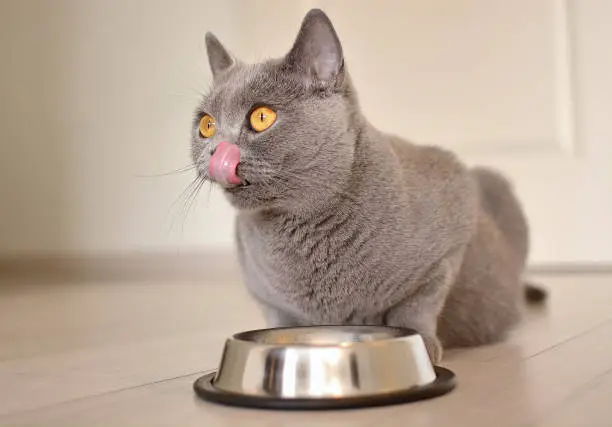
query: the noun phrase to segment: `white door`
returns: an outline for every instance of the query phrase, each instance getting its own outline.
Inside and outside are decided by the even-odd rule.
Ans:
[[[532,265],[612,263],[612,47],[612,0],[453,0],[388,0],[379,2],[324,0],[291,2],[266,0],[249,2],[240,26],[244,32],[244,44],[235,52],[251,60],[284,53],[289,48],[305,12],[312,7],[321,7],[330,16],[343,43],[348,68],[355,82],[364,110],[376,126],[418,142],[439,144],[454,150],[470,164],[485,164],[499,168],[512,179],[524,204],[532,226]]]

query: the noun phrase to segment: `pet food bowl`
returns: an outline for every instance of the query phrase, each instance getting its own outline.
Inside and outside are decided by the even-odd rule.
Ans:
[[[439,396],[451,391],[455,385],[455,375],[447,369],[431,365],[422,337],[412,330],[378,326],[316,326],[308,327],[264,329],[238,333],[227,340],[218,371],[201,376],[194,384],[194,390],[203,399],[227,405],[275,409],[333,409],[394,404]]]

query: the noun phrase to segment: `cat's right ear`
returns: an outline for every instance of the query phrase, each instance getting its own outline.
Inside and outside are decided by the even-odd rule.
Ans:
[[[340,41],[328,16],[321,9],[313,9],[308,12],[303,21],[297,37],[291,50],[285,58],[285,63],[292,71],[297,73],[309,84],[325,88],[331,88],[336,86],[341,82],[344,68],[343,52]]]
[[[210,67],[214,78],[231,68],[236,62],[235,58],[230,54],[220,42],[215,35],[210,32],[207,32],[205,38],[208,58]]]

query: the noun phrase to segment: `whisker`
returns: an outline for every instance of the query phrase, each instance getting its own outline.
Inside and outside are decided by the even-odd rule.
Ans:
[[[166,176],[184,173],[186,173],[195,169],[197,167],[194,165],[187,165],[187,166],[166,172],[161,173],[157,174],[143,175],[133,175],[134,177],[139,178],[149,178]]]
[[[173,92],[169,92],[165,95],[173,97],[187,98],[185,97],[194,98],[192,99],[198,101],[202,98],[201,97],[198,93],[191,93]]]
[[[360,205],[362,203],[356,199],[354,195],[343,190],[335,186],[329,184],[323,181],[318,179],[314,176],[305,177],[296,173],[286,170],[279,173],[290,177],[296,181],[301,184],[306,183],[312,183],[317,185],[325,189],[329,190],[335,195],[339,196],[356,204],[356,205]],[[275,183],[283,185],[287,185],[287,181],[283,179],[279,176],[274,175],[270,177],[275,180]]]
[[[259,169],[259,173],[268,179],[273,179],[274,183],[284,185],[285,187],[289,184],[283,179],[288,176],[301,183],[308,182],[314,183],[326,189],[330,190],[337,195],[342,196],[356,203],[360,203],[353,197],[355,196],[337,187],[330,185],[323,181],[319,180],[313,175],[306,177],[303,172],[308,172],[309,168],[291,169],[286,169],[279,165],[273,165],[268,162],[257,159],[249,159],[249,164]]]
[[[212,191],[213,191],[214,185],[212,182],[213,181],[208,181],[209,185],[208,188],[207,203],[210,203],[210,199]]]
[[[352,195],[336,188],[316,179],[308,178],[309,181],[329,190],[336,196],[340,197],[343,200],[351,202],[353,208],[351,214],[359,218],[362,223],[372,230],[378,229],[378,224],[371,217],[364,215],[360,207],[363,204]],[[295,187],[291,187],[286,180],[280,180],[276,177],[270,176],[271,184],[276,185],[275,189],[279,192],[279,187],[287,192],[288,192],[296,188]],[[296,185],[298,185],[305,179],[296,175],[293,180],[297,181]]]
[[[184,212],[181,228],[181,233],[183,233],[184,229],[185,222],[198,195],[201,188],[205,182],[203,179],[200,179],[194,190],[191,192],[187,202],[188,202],[186,210]]]
[[[201,179],[199,176],[196,176],[187,186],[181,193],[168,209],[169,210],[173,209],[178,202],[196,185],[197,185],[198,180]]]
[[[197,177],[185,190],[179,198],[175,203],[181,202],[181,205],[177,212],[174,214],[172,222],[172,229],[177,222],[180,221],[181,225],[180,229],[182,234],[184,230],[184,225],[187,215],[187,207],[192,198],[203,180],[201,177]]]
[[[355,214],[360,216],[367,222],[373,224],[371,219],[361,214],[361,210],[359,208],[363,202],[357,199],[355,195],[345,190],[317,178],[316,174],[307,174],[309,170],[313,170],[307,166],[314,164],[312,159],[306,166],[299,169],[290,169],[284,168],[280,165],[258,159],[249,159],[249,165],[256,168],[261,178],[257,183],[269,189],[273,188],[276,192],[280,192],[282,196],[289,194],[293,191],[298,190],[300,185],[307,184],[320,186],[321,188],[329,191],[335,196],[352,203],[356,207]]]

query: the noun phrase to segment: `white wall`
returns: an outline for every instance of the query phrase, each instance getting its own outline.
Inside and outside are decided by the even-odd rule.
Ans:
[[[231,211],[218,192],[212,194],[210,204],[204,196],[183,224],[180,204],[171,210],[172,204],[194,176],[188,173],[165,177],[141,178],[136,175],[165,172],[187,165],[189,161],[189,132],[192,111],[197,102],[198,92],[205,90],[210,76],[203,42],[205,30],[213,29],[231,45],[240,45],[235,10],[239,2],[195,0],[168,1],[78,0],[5,0],[0,3],[0,53],[4,63],[0,69],[0,130],[0,252],[170,250],[231,244]]]
[[[170,207],[193,177],[191,173],[144,179],[135,175],[161,173],[189,164],[189,128],[193,108],[210,78],[203,40],[205,32],[212,29],[227,46],[247,62],[284,53],[290,46],[304,13],[312,6],[322,6],[329,12],[341,36],[364,109],[376,125],[418,141],[439,143],[457,150],[468,160],[495,164],[513,177],[535,229],[532,262],[612,262],[612,168],[609,151],[612,128],[598,118],[610,103],[601,90],[610,85],[608,56],[597,55],[607,34],[597,19],[607,10],[604,2],[579,3],[568,9],[568,2],[555,0],[541,1],[465,0],[432,2],[388,0],[382,8],[379,2],[352,2],[341,0],[264,1],[154,0],[5,0],[0,2],[0,54],[6,64],[0,67],[0,253],[59,251],[189,251],[195,249],[229,249],[232,245],[233,212],[218,191],[203,190],[185,221],[180,204]],[[591,218],[604,220],[604,226],[595,227]]]

